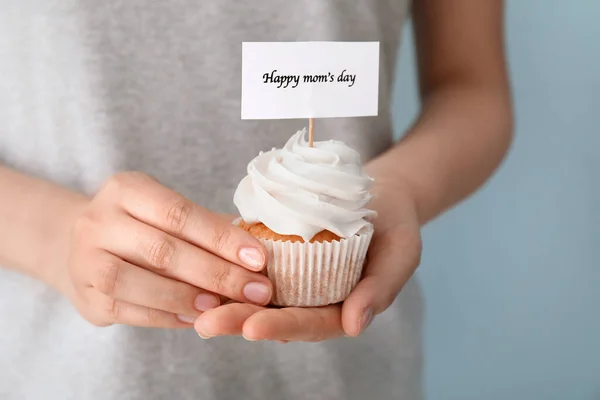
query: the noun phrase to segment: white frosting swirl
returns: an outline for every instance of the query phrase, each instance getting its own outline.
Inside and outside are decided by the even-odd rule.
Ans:
[[[307,242],[320,231],[328,230],[343,238],[350,238],[364,228],[371,225],[368,219],[376,216],[376,212],[364,208],[373,196],[368,192],[374,180],[366,175],[361,168],[360,155],[340,141],[330,141],[314,142],[314,147],[309,147],[306,137],[306,128],[291,137],[283,149],[275,149],[261,154],[250,162],[247,169],[248,174],[240,183],[234,195],[234,202],[245,222],[252,224],[260,222],[273,231],[282,235],[299,235]]]

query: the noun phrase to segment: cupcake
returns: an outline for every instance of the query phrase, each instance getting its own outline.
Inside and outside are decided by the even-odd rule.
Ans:
[[[234,195],[234,202],[241,216],[234,222],[261,241],[267,249],[268,255],[266,273],[274,286],[273,304],[280,306],[315,307],[337,303],[343,301],[360,280],[362,269],[373,233],[372,219],[376,216],[375,212],[365,208],[373,196],[368,192],[374,180],[363,172],[359,154],[340,141],[333,140],[314,143],[313,148],[308,145],[305,129],[292,136],[283,148],[261,153],[249,163],[246,176],[241,181]]]

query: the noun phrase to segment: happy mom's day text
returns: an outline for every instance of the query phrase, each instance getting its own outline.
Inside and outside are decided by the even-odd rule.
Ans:
[[[338,76],[331,73],[316,75],[309,75],[311,74],[302,75],[302,83],[347,83],[349,88],[355,85],[356,75],[346,74],[346,70],[343,70]],[[263,74],[262,78],[264,84],[277,84],[277,88],[296,88],[301,82],[301,75],[278,75],[276,70],[271,71],[273,72]]]

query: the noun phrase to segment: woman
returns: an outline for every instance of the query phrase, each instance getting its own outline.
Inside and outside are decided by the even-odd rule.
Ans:
[[[511,139],[511,110],[502,43],[502,0],[420,0],[344,1],[173,1],[11,0],[0,10],[0,163],[0,265],[0,314],[4,323],[0,336],[2,362],[1,399],[197,399],[415,399],[420,398],[419,294],[409,279],[420,261],[420,227],[479,187],[501,162]],[[249,160],[261,150],[280,146],[304,121],[240,121],[241,41],[295,41],[300,40],[380,41],[382,50],[379,117],[318,120],[319,139],[337,138],[359,150],[376,182],[372,208],[380,213],[364,278],[343,305],[312,309],[266,309],[273,287],[259,271],[265,266],[261,244],[215,213],[234,213],[231,198]],[[418,54],[422,108],[420,117],[399,143],[392,142],[390,101],[400,30],[410,10],[413,17]]]

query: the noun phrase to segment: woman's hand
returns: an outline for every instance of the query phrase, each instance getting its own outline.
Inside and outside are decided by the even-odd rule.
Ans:
[[[195,329],[201,337],[206,338],[224,335],[242,335],[249,340],[300,341],[320,341],[341,336],[357,336],[364,331],[376,315],[386,310],[393,302],[403,286],[415,271],[420,261],[421,250],[420,227],[414,203],[405,197],[402,201],[384,204],[385,199],[378,200],[374,207],[380,213],[375,223],[375,234],[367,256],[367,260],[362,279],[343,304],[316,308],[265,308],[257,305],[236,303],[227,304],[206,312],[195,321]]]
[[[75,224],[67,270],[62,275],[58,287],[75,305],[84,318],[96,325],[102,326],[118,323],[137,326],[175,328],[188,326],[203,312],[218,306],[220,302],[219,295],[242,302],[267,304],[271,297],[272,285],[266,277],[259,273],[264,267],[266,253],[261,244],[250,235],[218,216],[200,207],[141,173],[122,173],[111,178],[90,202]]]

